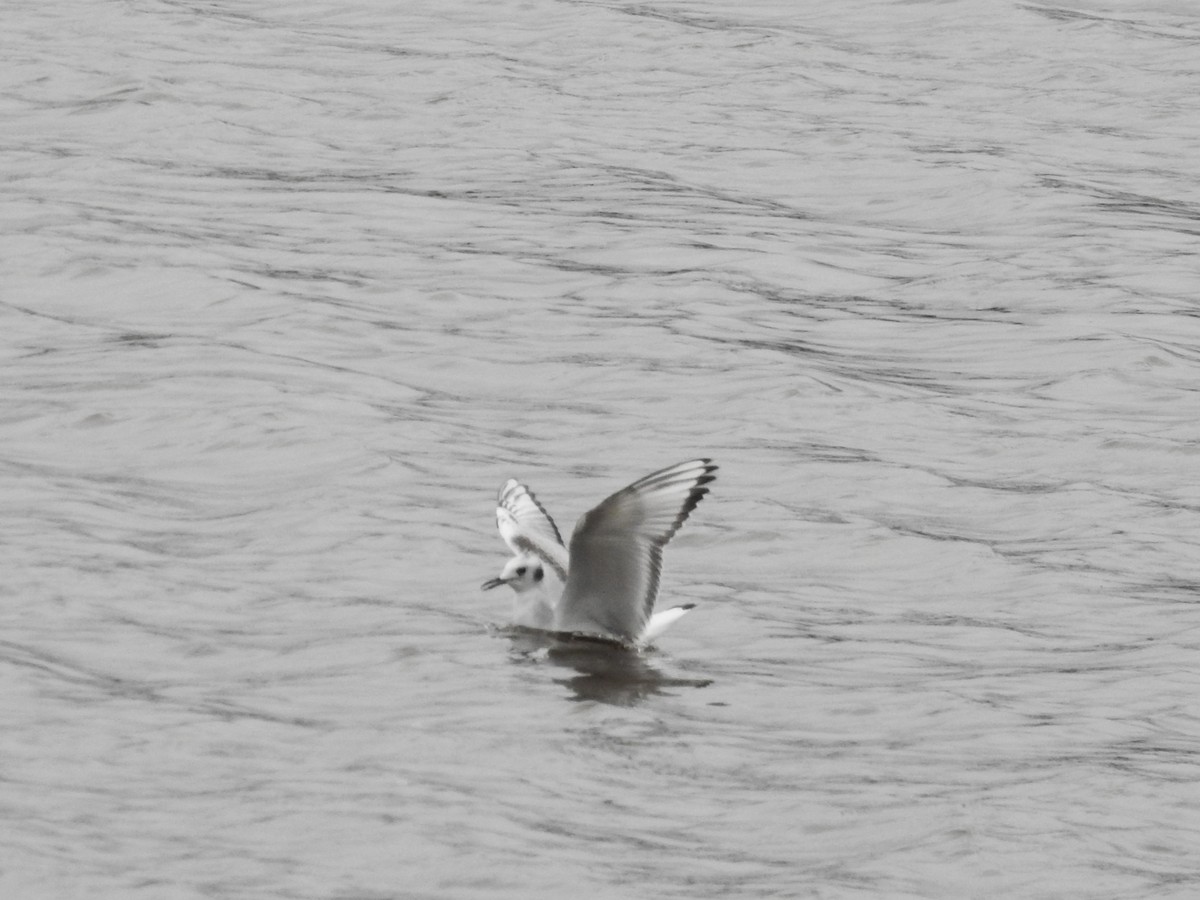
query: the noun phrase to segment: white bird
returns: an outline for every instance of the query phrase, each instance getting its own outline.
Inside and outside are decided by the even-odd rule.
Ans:
[[[695,605],[687,604],[655,613],[663,549],[706,493],[718,467],[706,458],[684,462],[652,473],[608,497],[579,520],[567,549],[552,518],[525,485],[511,478],[500,489],[496,514],[500,534],[515,556],[507,562],[499,576],[482,584],[485,590],[507,583],[515,592],[513,624],[536,629],[598,637],[636,646],[646,645]]]

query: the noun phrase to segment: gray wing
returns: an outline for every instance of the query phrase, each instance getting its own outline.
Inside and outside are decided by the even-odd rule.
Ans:
[[[569,575],[559,609],[558,630],[606,634],[637,643],[651,614],[658,593],[662,553],[665,546],[707,492],[718,468],[708,459],[696,459],[650,474],[606,499],[580,519],[571,539]]]
[[[502,537],[514,554],[535,554],[554,569],[560,580],[565,582],[567,577],[567,552],[559,532],[553,520],[528,488],[514,479],[510,479],[500,488],[496,513],[498,528]]]

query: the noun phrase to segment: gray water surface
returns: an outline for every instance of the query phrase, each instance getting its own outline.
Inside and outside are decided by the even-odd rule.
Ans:
[[[566,898],[1193,898],[1200,890],[1200,13],[1191,2],[776,2],[278,3],[67,0],[6,10],[0,92],[0,742],[0,896],[28,898]],[[668,550],[661,602],[699,605],[642,657],[553,644],[506,629],[509,598],[477,589],[506,558],[493,521],[495,491],[508,476],[527,481],[566,532],[588,507],[643,473],[702,454],[722,465],[717,483]]]

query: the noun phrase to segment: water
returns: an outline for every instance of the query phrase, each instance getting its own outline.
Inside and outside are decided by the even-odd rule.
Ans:
[[[19,4],[6,14],[0,150],[0,497],[0,718],[0,888],[22,898],[864,897],[1183,898],[1200,892],[1200,553],[1200,264],[1200,122],[1196,91],[1200,16],[1185,2],[646,3],[240,3]],[[667,552],[663,600],[700,605],[640,659],[548,645],[504,630],[508,599],[478,590],[506,556],[492,521],[495,490],[510,475],[527,480],[564,529],[605,494],[662,465],[705,454],[722,464],[719,481]]]

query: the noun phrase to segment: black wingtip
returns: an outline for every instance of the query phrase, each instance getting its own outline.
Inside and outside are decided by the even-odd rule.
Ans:
[[[717,467],[710,459],[704,458],[695,461],[703,464],[703,474],[696,477],[671,531],[665,537],[664,544],[671,539],[678,530],[687,520],[703,498],[711,491],[707,485],[716,480],[715,472]]]
[[[715,472],[719,471],[719,466],[713,462],[711,458],[702,458],[697,461],[703,464],[703,474],[699,476],[696,481],[697,486],[704,485],[716,480]]]

